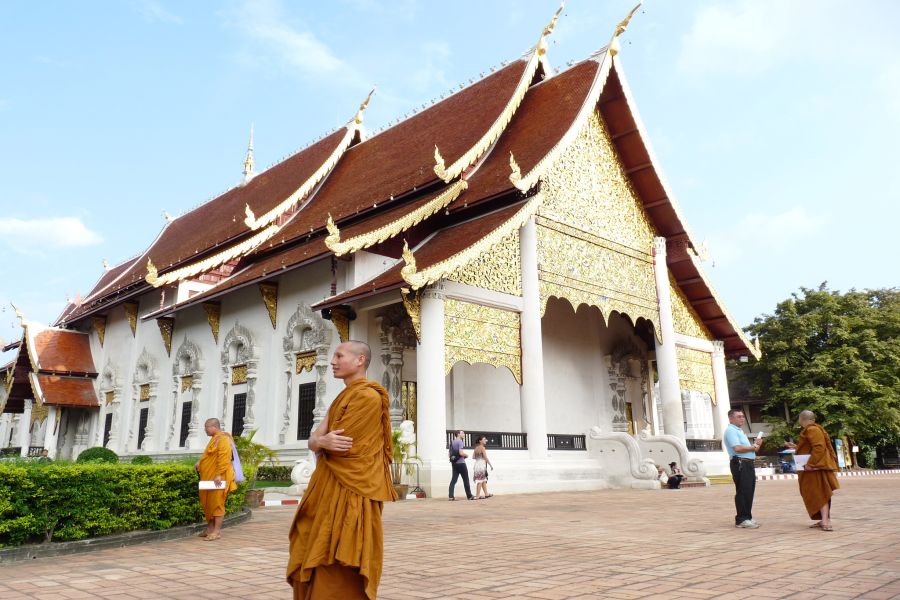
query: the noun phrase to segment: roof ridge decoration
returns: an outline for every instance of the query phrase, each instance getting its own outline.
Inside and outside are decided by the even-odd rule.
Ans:
[[[363,115],[366,108],[377,89],[374,86],[360,106],[355,115],[345,126],[346,131],[341,141],[331,154],[309,178],[293,193],[275,207],[260,217],[256,217],[249,205],[245,205],[245,223],[251,230],[257,230],[271,223],[293,207],[301,200],[308,195],[335,166],[339,160],[351,145],[356,136],[362,134]]]
[[[156,267],[148,257],[146,281],[155,288],[201,274],[214,268],[240,257],[253,250],[272,237],[280,230],[280,226],[273,224],[262,231],[238,244],[234,245],[207,258],[188,265],[160,276]]]
[[[523,72],[509,101],[502,111],[480,139],[467,151],[450,166],[446,165],[437,145],[435,145],[434,154],[435,163],[434,170],[437,176],[447,184],[458,176],[494,144],[509,124],[518,108],[521,104],[530,86],[539,65],[544,67],[545,72],[550,73],[549,65],[546,60],[546,54],[548,49],[547,38],[553,31],[565,4],[564,0],[551,20],[543,30],[538,42],[531,50],[528,65]]]
[[[460,179],[447,187],[431,201],[398,219],[374,230],[342,241],[340,237],[340,232],[330,213],[326,226],[329,233],[325,240],[326,246],[337,256],[355,252],[385,241],[415,226],[446,207],[468,188],[468,182],[464,179]]]
[[[401,270],[401,276],[409,285],[412,290],[416,290],[444,278],[488,251],[518,229],[535,214],[543,200],[542,193],[538,193],[533,196],[511,217],[484,237],[467,248],[418,272],[414,253],[409,249],[408,244],[404,241],[403,259],[406,264]]]
[[[521,191],[526,191],[532,188],[563,153],[575,139],[589,116],[594,110],[604,88],[613,60],[619,49],[618,37],[626,31],[631,19],[642,4],[640,1],[616,27],[612,37],[604,52],[597,54],[595,59],[600,61],[601,65],[596,74],[590,90],[579,112],[576,116],[568,130],[551,150],[526,174],[522,173],[511,151],[510,164],[512,171],[510,179],[514,186]]]

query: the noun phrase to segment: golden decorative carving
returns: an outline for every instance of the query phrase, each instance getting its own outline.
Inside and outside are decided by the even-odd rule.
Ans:
[[[299,374],[305,371],[312,372],[316,362],[316,351],[308,351],[306,352],[297,353],[296,358],[296,373]]]
[[[449,373],[455,363],[462,361],[472,364],[480,362],[509,369],[520,385],[522,381],[521,370],[520,318],[519,313],[448,298],[444,300],[445,320],[445,372]]]
[[[139,386],[139,401],[145,401],[150,399],[150,384],[143,384]]]
[[[113,391],[106,391],[105,394],[105,402],[107,406],[111,405],[114,401],[115,397],[115,392]]]
[[[669,273],[670,292],[674,330],[677,333],[706,340],[711,340],[715,339],[691,305],[685,295],[677,285],[673,276]]]
[[[163,339],[167,355],[170,355],[174,328],[174,318],[168,317],[161,317],[156,319],[157,321],[160,332]]]
[[[412,323],[417,342],[421,342],[421,299],[419,293],[404,287],[401,290],[401,296],[404,307]]]
[[[151,285],[155,286],[156,282],[158,279],[158,271],[154,264],[150,258],[148,258],[147,265],[147,274],[145,280]]]
[[[340,238],[340,232],[329,214],[329,219],[326,225],[329,235],[325,240],[326,246],[338,256],[357,251],[385,241],[405,231],[423,221],[447,206],[457,198],[469,186],[465,180],[459,180],[446,188],[437,196],[426,204],[407,214],[393,222],[368,232],[343,241]]]
[[[186,375],[181,378],[181,388],[180,390],[182,393],[190,390],[193,386],[193,375]]]
[[[105,333],[107,322],[107,316],[96,316],[92,318],[92,324],[94,329],[97,333],[99,341],[101,347],[103,347],[104,342],[105,338]]]
[[[620,50],[620,47],[618,39],[626,30],[633,16],[643,3],[639,2],[628,14],[623,20],[618,23],[608,47],[609,54],[613,57],[617,55]]]
[[[676,349],[680,386],[682,390],[696,391],[709,394],[713,405],[717,403],[713,373],[711,353],[677,346]]]
[[[247,216],[244,223],[253,230],[259,229],[273,222],[280,216],[294,207],[314,189],[318,184],[335,166],[344,153],[350,146],[355,138],[362,130],[363,112],[374,92],[373,88],[352,119],[347,123],[345,133],[338,145],[325,161],[319,167],[298,189],[269,211],[257,218],[247,206],[246,210]]]
[[[248,368],[246,364],[242,365],[236,365],[232,367],[231,374],[231,385],[238,385],[247,383]]]
[[[401,275],[414,291],[435,282],[461,269],[484,254],[488,252],[515,232],[537,211],[542,201],[542,194],[536,194],[508,220],[490,232],[477,242],[460,252],[421,271],[417,271],[416,263],[413,254],[405,243],[403,257],[406,264],[401,270]]]
[[[202,305],[207,317],[215,343],[218,344],[218,340],[221,311],[221,303],[216,301],[209,301],[202,304]]]
[[[331,313],[331,320],[337,331],[338,332],[341,343],[347,342],[350,338],[349,333],[349,327],[350,319],[344,312],[338,309],[333,309]]]
[[[160,286],[197,276],[247,254],[272,237],[279,231],[280,227],[276,225],[271,225],[262,231],[241,242],[204,259],[195,262],[160,276],[155,271],[151,272],[148,265],[148,274],[145,280],[155,288]]]
[[[134,338],[136,333],[138,310],[139,306],[139,302],[124,302],[123,305],[126,317],[129,323]]]
[[[516,161],[512,152],[510,152],[509,164],[511,169],[510,180],[520,180],[522,176],[521,169]]]
[[[514,230],[511,234],[502,240],[487,253],[476,258],[447,276],[448,280],[518,296],[522,295],[519,238],[519,230]]]
[[[44,402],[40,401],[36,401],[36,402],[32,409],[31,418],[31,424],[33,425],[36,423],[41,423],[45,421],[49,414],[49,408]]]
[[[263,301],[268,313],[273,329],[276,329],[277,313],[277,297],[278,287],[277,283],[267,282],[259,283],[258,286],[262,295]]]
[[[459,175],[468,167],[477,161],[496,141],[508,125],[525,96],[535,76],[539,65],[544,67],[545,71],[550,72],[544,56],[547,50],[547,37],[552,33],[562,8],[562,4],[550,22],[543,30],[541,35],[530,56],[527,64],[508,102],[502,111],[477,142],[449,166],[445,166],[444,160],[436,146],[434,171],[444,182],[448,183]]]

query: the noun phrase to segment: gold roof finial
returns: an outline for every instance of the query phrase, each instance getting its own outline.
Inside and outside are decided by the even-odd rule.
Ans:
[[[608,47],[609,54],[614,57],[619,52],[620,48],[618,37],[625,32],[633,16],[642,5],[642,1],[640,1],[628,14],[623,20],[618,23]]]
[[[158,273],[157,269],[150,258],[148,258],[147,265],[147,274],[145,280],[150,284],[154,286],[158,278]]]
[[[376,90],[378,86],[373,86],[372,90],[369,93],[365,99],[360,105],[357,113],[354,118],[354,123],[357,125],[361,125],[363,121],[363,114]]]
[[[555,27],[559,17],[563,10],[566,2],[562,1],[560,5],[550,22],[543,30],[537,46],[537,53],[542,56],[545,55],[548,49],[547,38],[553,31]]]
[[[14,303],[10,302],[11,305],[14,310],[16,316],[19,320],[21,325],[25,326],[24,325],[24,317],[22,313]]]
[[[417,272],[417,267],[415,258],[405,239],[404,244],[402,257],[406,265],[401,270],[401,276],[406,280]]]
[[[253,125],[251,122],[251,126],[249,140],[246,157],[244,162],[243,177],[243,184],[248,182],[257,174],[253,172],[254,167],[253,146]]]

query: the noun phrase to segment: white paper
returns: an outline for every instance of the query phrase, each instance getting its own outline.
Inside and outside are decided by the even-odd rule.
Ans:
[[[210,490],[225,489],[226,485],[226,481],[221,481],[219,485],[217,486],[214,480],[200,480],[199,483],[199,490]]]
[[[805,466],[809,460],[811,455],[807,454],[794,454],[794,461],[796,470],[799,471],[804,470]]]
[[[756,437],[757,440],[762,439],[764,434],[763,431],[759,431]]]

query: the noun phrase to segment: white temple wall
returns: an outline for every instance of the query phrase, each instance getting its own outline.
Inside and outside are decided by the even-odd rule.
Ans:
[[[505,368],[497,368],[487,364],[479,363],[472,365],[459,361],[445,379],[447,404],[446,410],[448,430],[462,429],[467,430],[512,432],[522,432],[522,421],[520,387],[511,372]]]

